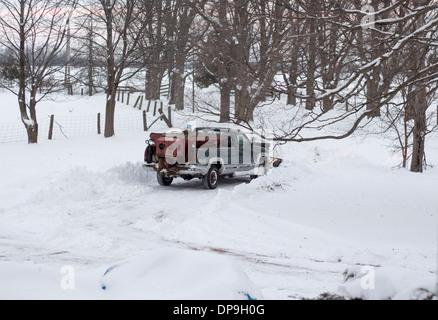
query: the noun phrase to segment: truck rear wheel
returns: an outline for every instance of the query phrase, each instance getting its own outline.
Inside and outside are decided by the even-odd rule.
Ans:
[[[172,184],[173,180],[173,178],[162,175],[158,172],[157,175],[157,179],[158,183],[162,186],[170,186]]]
[[[209,169],[208,174],[203,177],[203,182],[205,189],[212,190],[217,188],[219,181],[219,171],[217,167],[213,166]]]

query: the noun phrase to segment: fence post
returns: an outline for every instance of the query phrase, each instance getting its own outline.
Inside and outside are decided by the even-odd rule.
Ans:
[[[144,98],[142,94],[140,101],[139,110],[142,110],[143,100]]]
[[[122,105],[124,103],[124,99],[125,91],[122,91],[122,101],[121,99]]]
[[[130,100],[130,96],[131,94],[129,91],[127,98],[127,105],[129,105]]]
[[[163,103],[164,102],[160,101],[160,113],[163,113]]]
[[[170,123],[172,123],[172,114],[171,116],[172,111],[171,106],[168,106],[168,118]]]
[[[156,116],[157,108],[157,101],[155,101],[154,104],[154,109],[153,116],[155,117]]]
[[[134,105],[134,110],[136,108],[140,100],[140,96],[139,95]]]
[[[144,131],[148,131],[147,124],[147,115],[146,110],[143,110],[143,123]]]
[[[159,112],[160,110],[160,115],[162,115],[158,118],[156,118],[161,120],[159,121],[164,121],[169,128],[172,128],[172,123],[170,121],[162,111],[160,108]]]
[[[149,114],[151,104],[151,100],[148,100],[147,111]]]
[[[49,130],[48,139],[51,140],[52,140],[53,134],[54,119],[54,115],[51,115],[50,120]]]
[[[101,133],[101,113],[98,113],[97,116],[97,130],[99,136]]]
[[[117,101],[120,101],[120,89],[118,89],[117,97]]]

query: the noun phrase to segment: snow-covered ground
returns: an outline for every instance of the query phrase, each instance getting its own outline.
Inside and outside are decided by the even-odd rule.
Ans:
[[[389,152],[386,141],[377,136],[355,136],[345,140],[283,145],[278,151],[285,163],[267,176],[251,181],[247,178],[227,179],[215,191],[206,191],[199,181],[177,181],[168,188],[159,187],[154,173],[141,167],[147,134],[141,130],[141,111],[134,109],[119,103],[116,115],[140,118],[140,129],[119,130],[113,138],[107,139],[87,131],[83,135],[73,134],[66,138],[57,131],[54,140],[48,142],[44,128],[38,145],[28,145],[24,142],[0,143],[0,298],[101,299],[123,298],[196,299],[253,297],[269,299],[289,299],[314,298],[326,292],[350,298],[357,297],[372,299],[423,298],[437,289],[438,199],[437,195],[438,173],[436,166],[421,174],[413,174],[395,167],[401,160]],[[105,96],[85,97],[66,97],[61,95],[39,105],[38,117],[45,120],[52,113],[58,119],[89,116],[94,126],[96,112],[104,112]],[[0,92],[0,123],[20,123],[15,98],[6,92]],[[438,166],[438,137],[432,136],[427,144],[428,161]],[[64,290],[61,284],[69,269],[75,270],[75,290]],[[113,265],[122,265],[126,269],[115,269],[112,277],[105,279],[104,274]],[[174,114],[174,122],[183,127],[188,118]],[[363,286],[369,276],[375,276],[374,289]],[[158,122],[151,131],[166,130],[164,123]]]

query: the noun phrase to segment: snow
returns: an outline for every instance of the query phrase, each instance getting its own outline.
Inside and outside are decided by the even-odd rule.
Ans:
[[[97,299],[101,300],[128,299],[133,300],[156,299],[173,300],[171,299],[186,300],[200,299],[205,300],[254,300],[263,299],[261,292],[249,279],[235,261],[221,255],[196,251],[162,247],[150,250],[144,254],[118,262],[106,268],[95,268],[88,270],[77,270],[72,266],[66,266],[62,268],[55,268],[51,266],[39,266],[28,263],[19,264],[8,262],[1,262],[1,279],[0,299],[30,299],[34,300],[51,299],[59,300],[68,299]],[[69,289],[69,281],[64,277],[73,275],[74,286]]]
[[[346,281],[346,283],[339,286],[339,292],[351,299],[382,300],[390,299],[395,300],[427,299],[428,297],[436,292],[436,285],[434,285],[437,277],[430,273],[420,274],[410,271],[405,270],[401,271],[396,268],[389,268],[387,267],[378,269],[375,275],[375,281],[378,286],[373,290],[363,290],[366,285],[363,277],[356,275],[361,273],[356,270],[347,270],[351,274],[355,275],[354,279]]]
[[[0,144],[0,299],[156,299],[245,299],[243,292],[260,299],[290,299],[313,298],[327,292],[350,298],[381,299],[404,299],[421,298],[436,288],[437,278],[438,200],[436,196],[438,173],[436,166],[421,174],[413,174],[395,167],[401,159],[390,153],[386,141],[377,136],[354,136],[342,141],[323,141],[283,146],[275,152],[285,160],[281,167],[253,181],[243,177],[223,180],[217,190],[207,192],[198,180],[187,182],[178,180],[168,188],[159,187],[154,173],[141,167],[148,134],[140,129],[116,131],[116,136],[109,139],[87,131],[83,135],[57,136],[52,141],[46,140],[46,132],[41,132],[39,145],[27,145],[26,141]],[[104,113],[106,95],[91,97],[69,97],[60,95],[38,105],[38,120],[55,113],[55,119],[87,116],[94,117],[97,112]],[[1,90],[0,127],[4,123],[20,123],[16,98]],[[375,289],[367,290],[362,287],[361,266],[370,266],[375,269]],[[75,290],[64,290],[60,284],[65,275],[60,270],[69,265],[75,270]],[[438,138],[431,135],[426,146],[429,161],[436,165],[438,157]],[[141,115],[141,111],[118,103],[116,116]],[[177,127],[185,128],[192,115],[173,113],[172,119]],[[151,131],[166,130],[165,124],[159,121]],[[118,266],[103,276],[111,266]]]
[[[147,254],[127,260],[109,268],[102,278],[102,289],[109,298],[123,297],[133,299],[168,299],[189,300],[193,299],[214,300],[234,300],[263,299],[262,295],[258,288],[252,283],[238,265],[229,258],[224,256],[199,251],[166,248],[152,250]],[[151,290],[145,290],[145,288],[154,288]]]

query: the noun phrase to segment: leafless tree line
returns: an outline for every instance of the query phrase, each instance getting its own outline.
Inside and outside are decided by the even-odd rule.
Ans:
[[[403,154],[403,165],[407,166],[407,158],[411,158],[410,171],[420,172],[424,169],[425,149],[425,137],[437,126],[430,124],[431,114],[436,114],[436,110],[431,110],[437,88],[438,62],[437,52],[438,4],[429,0],[407,1],[376,0],[366,3],[359,1],[252,1],[214,2],[205,7],[196,6],[200,15],[213,26],[210,36],[201,45],[201,52],[208,53],[208,59],[202,62],[209,73],[217,79],[221,92],[221,103],[220,116],[222,121],[229,121],[229,87],[236,91],[235,114],[230,119],[252,129],[254,106],[259,106],[262,99],[259,94],[272,86],[288,96],[287,103],[308,111],[305,117],[287,119],[274,131],[275,141],[302,142],[324,139],[342,139],[351,135],[361,126],[372,118],[381,117],[387,121],[389,129],[396,129]],[[322,129],[352,117],[356,117],[349,130],[338,135],[309,136],[306,130],[310,128]],[[265,51],[272,64],[262,58]],[[275,80],[278,73],[282,74],[282,81]],[[403,127],[411,128],[401,135]],[[407,154],[408,144],[411,152]],[[395,126],[401,122],[404,126]],[[259,70],[265,78],[260,77]]]
[[[278,0],[213,0],[77,0],[67,1],[45,0],[0,0],[0,26],[3,32],[0,43],[15,54],[20,67],[18,98],[24,124],[30,133],[29,143],[37,142],[36,101],[43,97],[35,95],[41,82],[57,69],[52,60],[64,51],[67,40],[75,41],[73,57],[80,57],[88,63],[79,79],[88,86],[90,96],[101,85],[107,95],[105,137],[114,136],[114,115],[117,89],[125,80],[141,75],[144,79],[144,88],[147,100],[159,99],[160,87],[165,76],[170,80],[170,103],[184,110],[186,77],[192,73],[199,83],[215,84],[220,92],[220,104],[208,112],[217,113],[218,122],[234,122],[253,130],[255,111],[263,107],[268,91],[287,95],[286,105],[298,116],[283,120],[274,132],[275,140],[285,142],[303,142],[324,139],[344,139],[371,119],[382,118],[396,134],[405,162],[411,158],[410,170],[420,173],[424,167],[426,137],[434,127],[430,120],[434,111],[438,74],[438,2],[431,0],[373,0],[366,2],[359,0],[298,0],[294,1]],[[352,118],[351,127],[338,135],[308,135],[307,128],[320,129]],[[102,70],[106,80],[99,85],[96,80],[97,70]],[[71,39],[67,33],[67,21],[74,30]],[[47,42],[39,40],[47,32]]]
[[[38,95],[40,88],[47,84],[47,80],[55,74],[60,68],[53,65],[53,61],[65,46],[65,38],[67,34],[67,25],[77,3],[75,0],[67,1],[19,0],[1,0],[0,5],[0,16],[1,44],[9,50],[17,62],[17,85],[9,89],[17,96],[22,121],[27,131],[29,143],[36,143],[38,139],[38,124],[36,112],[37,103],[43,99],[46,94]]]

